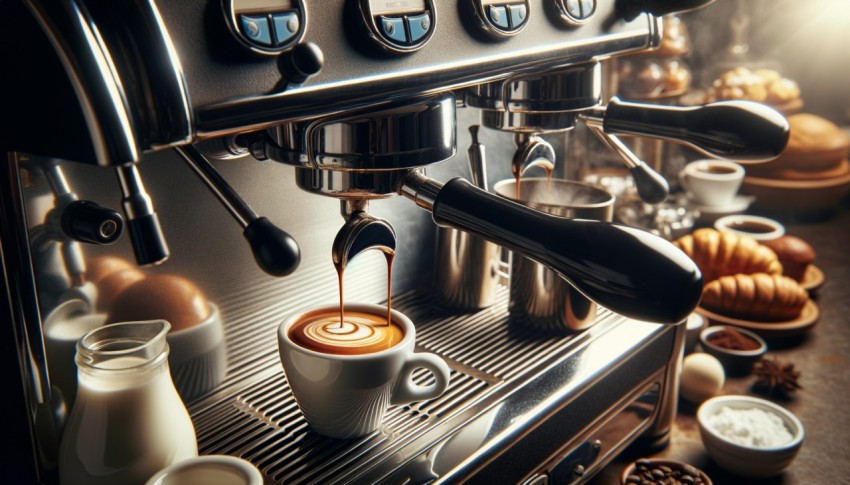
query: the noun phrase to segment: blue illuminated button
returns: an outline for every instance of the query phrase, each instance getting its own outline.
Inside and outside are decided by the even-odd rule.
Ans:
[[[581,7],[582,11],[582,19],[587,19],[594,13],[596,5],[596,0],[580,0]]]
[[[509,19],[506,8],[505,6],[500,6],[490,5],[488,9],[488,16],[491,22],[495,25],[501,28],[505,29],[509,29]]]
[[[527,15],[527,8],[525,4],[517,4],[513,5],[508,5],[508,11],[510,12],[511,24],[511,29],[517,29],[523,24],[526,19]]]
[[[281,45],[289,41],[298,33],[300,26],[300,21],[297,12],[290,12],[288,13],[273,14],[272,19],[274,25],[276,45]]]
[[[432,25],[430,14],[426,12],[420,15],[412,16],[408,17],[407,19],[410,36],[410,43],[416,43],[427,35]]]
[[[583,19],[582,14],[580,0],[566,0],[566,8],[569,15],[578,20]]]
[[[400,17],[391,17],[381,16],[379,19],[382,31],[385,37],[398,43],[406,43],[407,41],[404,25],[404,20]]]
[[[272,45],[271,32],[270,26],[267,17],[263,16],[252,16],[242,15],[240,19],[242,30],[246,37],[255,43],[269,46]]]

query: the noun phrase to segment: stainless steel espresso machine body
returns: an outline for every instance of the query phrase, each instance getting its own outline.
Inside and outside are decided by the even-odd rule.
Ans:
[[[48,482],[56,479],[56,444],[69,406],[54,384],[45,347],[44,322],[63,300],[86,297],[86,260],[92,255],[117,254],[133,259],[149,272],[178,272],[195,280],[222,309],[228,374],[217,386],[187,400],[202,454],[230,453],[251,461],[273,483],[414,483],[476,481],[483,483],[567,483],[584,481],[617,453],[639,439],[657,444],[665,439],[675,410],[677,374],[683,339],[681,321],[697,303],[702,279],[692,262],[661,239],[621,225],[558,218],[534,211],[450,176],[466,172],[454,155],[461,129],[480,122],[503,169],[490,165],[491,175],[509,171],[513,152],[540,153],[538,136],[585,123],[616,146],[616,133],[680,139],[713,153],[753,158],[776,156],[787,140],[787,124],[774,112],[744,103],[662,111],[614,99],[603,105],[598,66],[609,57],[652,49],[660,43],[661,15],[711,3],[695,1],[354,0],[0,1],[4,87],[0,109],[0,146],[8,163],[2,172],[2,249],[5,291],[3,333],[22,438],[20,471]],[[393,279],[393,304],[417,322],[417,347],[442,355],[452,366],[452,383],[442,398],[393,408],[379,431],[357,440],[334,440],[312,433],[299,413],[277,358],[275,331],[282,318],[310,304],[339,297],[333,264],[348,266],[347,300],[384,301],[387,285],[363,250],[391,247],[398,256]],[[498,287],[485,309],[448,309],[433,297],[435,222],[487,239],[547,265],[604,307],[594,325],[583,332],[543,333],[514,324],[508,316],[506,289]]]

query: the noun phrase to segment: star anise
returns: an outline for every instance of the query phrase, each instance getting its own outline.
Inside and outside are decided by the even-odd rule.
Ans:
[[[769,393],[780,391],[787,394],[803,387],[798,382],[801,372],[794,369],[794,364],[789,362],[783,362],[774,356],[772,359],[763,358],[754,364],[753,371],[756,377],[755,387],[764,389]]]

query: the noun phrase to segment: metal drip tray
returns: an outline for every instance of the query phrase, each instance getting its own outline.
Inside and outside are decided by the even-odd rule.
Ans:
[[[201,454],[229,454],[248,459],[260,469],[269,483],[419,483],[481,479],[482,483],[497,478],[500,483],[519,482],[538,471],[552,469],[569,450],[581,447],[613,420],[619,436],[593,448],[590,462],[583,469],[601,465],[654,422],[662,395],[664,376],[674,358],[675,328],[635,322],[602,310],[598,323],[582,333],[570,335],[544,335],[508,321],[506,288],[501,291],[497,304],[485,310],[465,315],[445,315],[431,298],[411,292],[394,297],[394,307],[409,315],[417,326],[418,348],[442,355],[452,368],[451,385],[439,399],[390,408],[381,429],[358,440],[333,440],[312,432],[298,410],[279,363],[275,334],[278,324],[291,309],[269,302],[284,301],[286,286],[244,292],[220,303],[228,325],[229,377],[218,390],[189,406],[195,425]],[[424,371],[415,377],[423,383],[432,377]]]

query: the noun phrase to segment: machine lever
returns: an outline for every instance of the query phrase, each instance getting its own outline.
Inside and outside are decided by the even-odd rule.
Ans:
[[[704,7],[714,2],[716,0],[616,0],[615,5],[615,10],[619,17],[627,21],[633,21],[640,13],[648,13],[657,16],[661,16],[675,13],[679,13]]]
[[[614,96],[605,108],[597,108],[582,116],[587,125],[601,127],[607,134],[629,134],[686,143],[711,156],[743,161],[765,161],[776,157],[785,149],[791,128],[784,116],[766,105],[750,101],[722,101],[698,106],[682,107],[625,102]]]
[[[665,200],[669,194],[669,185],[666,179],[641,160],[616,136],[606,133],[596,126],[590,126],[590,131],[603,143],[619,155],[628,168],[633,178],[638,193],[642,201],[651,204],[656,204]]]
[[[562,218],[532,209],[500,196],[483,191],[461,178],[456,178],[443,185],[415,171],[408,175],[400,188],[401,193],[432,213],[434,221],[439,225],[450,226],[470,232],[524,255],[552,269],[563,277],[588,298],[613,311],[634,319],[669,324],[682,322],[696,307],[702,292],[702,275],[692,260],[668,241],[644,231],[626,226],[591,220]]]
[[[227,182],[204,156],[194,146],[182,146],[174,149],[196,173],[239,224],[244,228],[243,235],[250,244],[256,263],[267,273],[274,276],[286,276],[297,268],[300,262],[300,248],[293,237],[274,225],[268,218],[258,216],[255,212]]]

